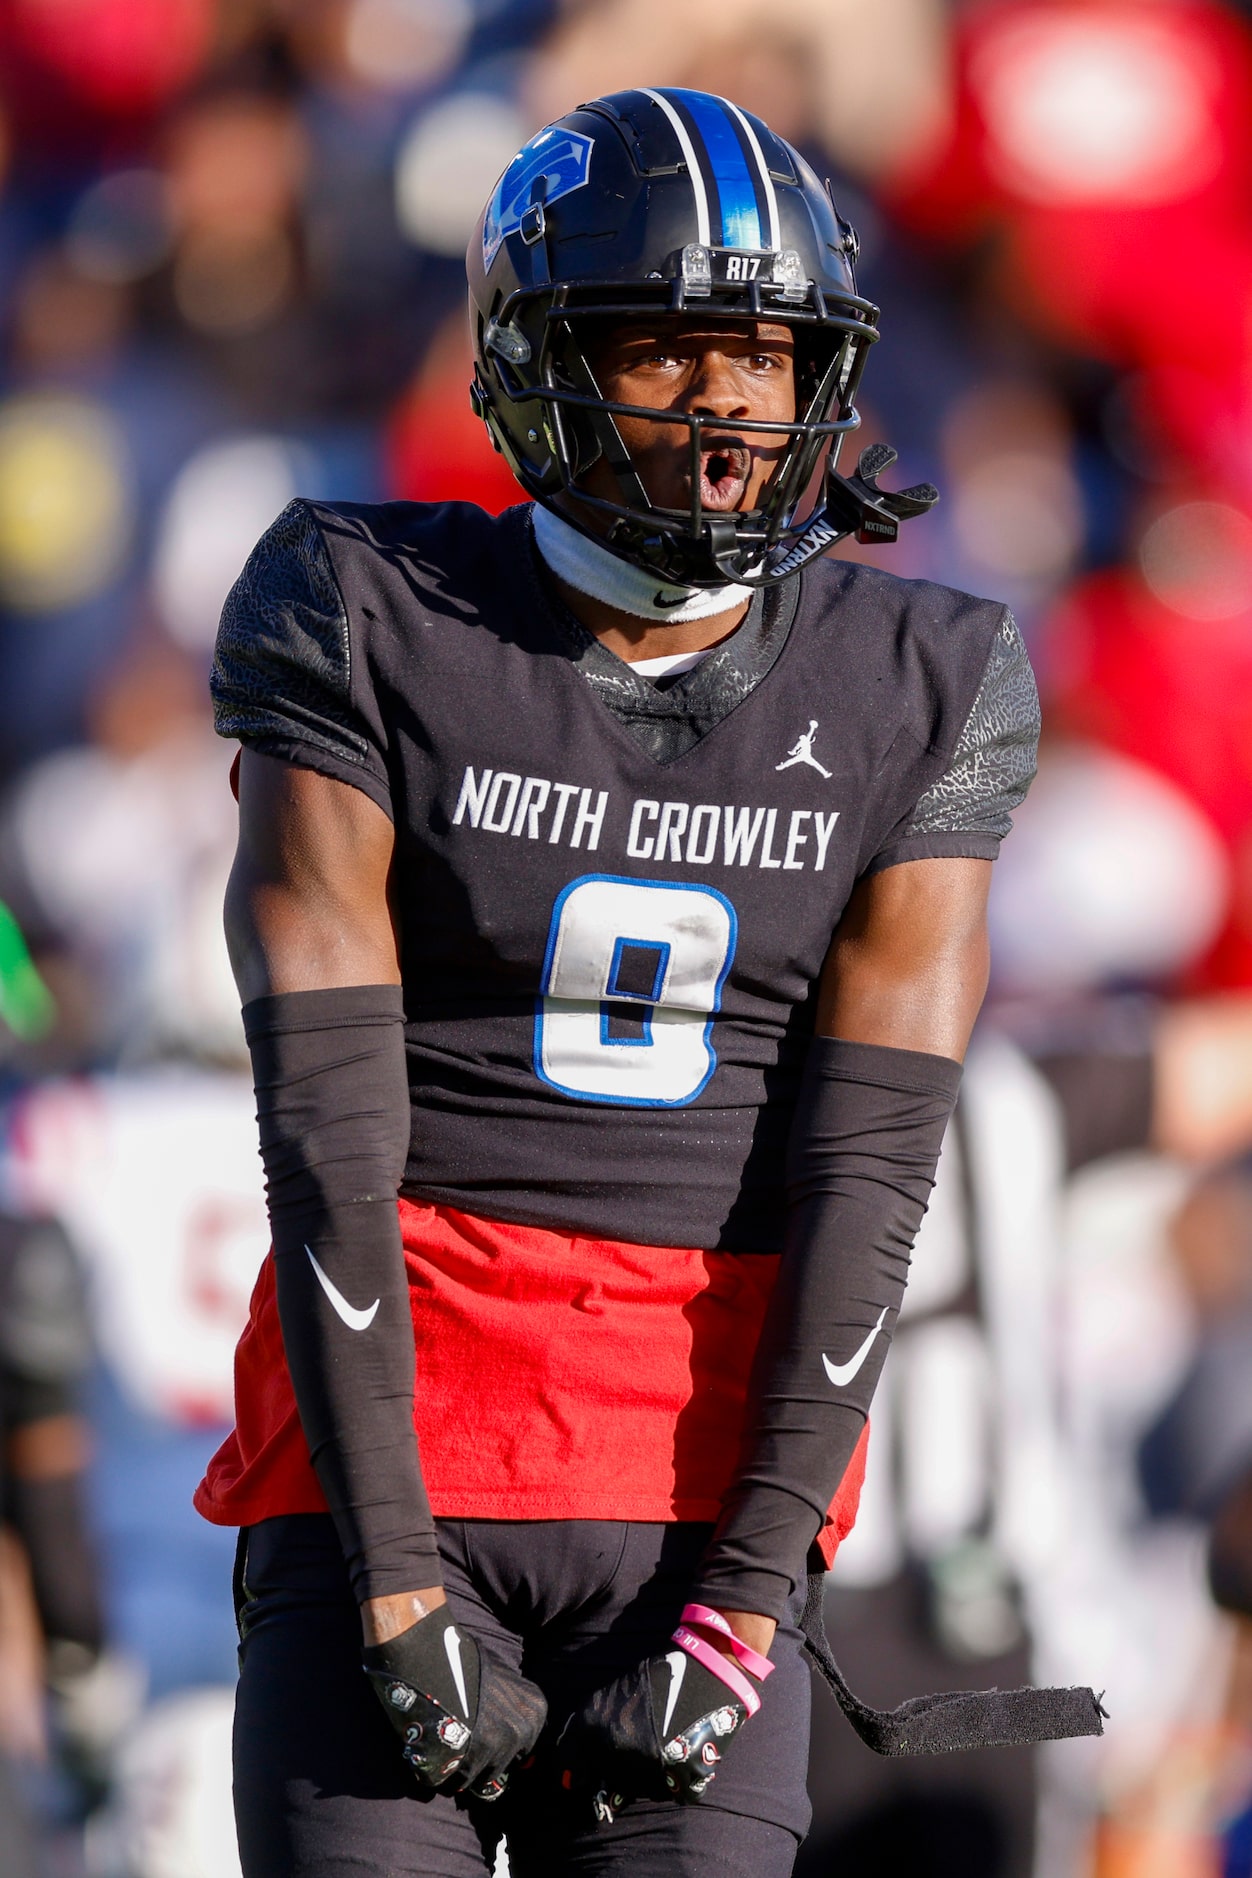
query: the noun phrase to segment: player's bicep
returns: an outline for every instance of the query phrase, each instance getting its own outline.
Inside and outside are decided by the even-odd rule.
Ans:
[[[942,858],[901,863],[860,881],[834,935],[822,976],[817,1017],[817,1033],[859,1042],[962,1059],[986,989],[989,965],[986,914],[991,862],[972,858]]]
[[[394,984],[400,981],[396,944],[388,900],[388,881],[394,846],[394,828],[383,810],[360,790],[323,774],[244,748],[239,773],[240,834],[225,904],[226,934],[242,1002],[268,994],[366,984]]]

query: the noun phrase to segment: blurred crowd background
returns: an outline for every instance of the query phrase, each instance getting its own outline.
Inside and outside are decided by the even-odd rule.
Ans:
[[[502,167],[533,129],[588,97],[638,83],[692,85],[734,97],[806,152],[862,235],[861,286],[884,310],[865,386],[863,440],[893,444],[901,483],[934,479],[943,503],[876,559],[1012,603],[1036,661],[1046,712],[1041,774],[996,872],[994,984],[877,1421],[865,1515],[836,1570],[828,1617],[870,1700],[1030,1673],[1107,1689],[1104,1740],[928,1767],[869,1767],[829,1716],[816,1730],[809,1878],[1239,1878],[1252,1862],[1252,1422],[1252,7],[1193,0],[0,0],[0,1778],[2,1878],[233,1878],[228,1792],[231,1536],[196,1521],[189,1495],[230,1414],[230,1355],[267,1242],[241,1033],[219,928],[234,812],[204,682],[220,605],[251,545],[291,495],[510,503],[517,492],[469,411],[462,251]]]

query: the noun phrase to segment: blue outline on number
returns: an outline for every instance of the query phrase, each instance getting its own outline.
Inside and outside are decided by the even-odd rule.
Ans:
[[[644,1013],[639,1020],[642,1033],[639,1038],[612,1037],[607,1034],[612,1017],[608,1001],[602,1001],[600,1016],[600,1042],[602,1047],[610,1047],[637,1048],[650,1046],[652,1042],[652,1013],[656,1007],[650,1004],[645,1006]]]
[[[621,1047],[628,1048],[649,1047],[652,1043],[652,1016],[663,989],[673,949],[669,942],[643,940],[628,936],[619,936],[615,941],[605,988],[606,996],[601,1003],[600,1026],[600,1042],[602,1047]],[[616,983],[624,952],[628,945],[660,954],[649,994],[622,990]],[[611,1037],[608,1033],[611,1020],[610,1003],[638,1003],[646,1007],[639,1020],[642,1034],[637,1038]]]
[[[627,1106],[653,1109],[686,1107],[695,1101],[706,1087],[717,1066],[717,1056],[711,1040],[714,1018],[719,1010],[722,990],[737,950],[738,920],[733,903],[717,889],[702,884],[595,873],[578,877],[564,887],[554,902],[542,970],[541,985],[549,982],[561,916],[566,899],[577,888],[594,881],[638,887],[700,893],[718,900],[727,911],[730,927],[726,955],[716,983],[703,1039],[709,1061],[707,1072],[696,1088],[688,1095],[676,1101],[595,1094],[558,1083],[546,1074],[542,1066],[542,1037],[545,995],[541,990],[535,1005],[532,1058],[536,1078],[565,1096],[602,1106]]]
[[[671,943],[664,941],[649,941],[622,935],[615,942],[606,985],[606,1001],[622,1001],[633,999],[652,1005],[659,1003],[672,952]],[[628,945],[662,954],[654,976],[651,993],[640,993],[625,991],[619,988],[616,982],[621,965],[623,952]]]

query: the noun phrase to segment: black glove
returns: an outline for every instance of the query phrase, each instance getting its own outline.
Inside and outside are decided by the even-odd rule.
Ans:
[[[565,1756],[564,1784],[572,1791],[590,1794],[596,1819],[610,1824],[616,1810],[632,1797],[697,1802],[713,1780],[725,1743],[748,1721],[749,1709],[721,1680],[680,1648],[653,1658],[594,1693],[569,1722],[559,1744]]]
[[[402,1752],[422,1787],[450,1792],[468,1791],[484,1801],[498,1799],[505,1789],[513,1762],[531,1751],[546,1720],[547,1702],[538,1688],[488,1654],[473,1637],[459,1631],[446,1603],[387,1643],[363,1650],[364,1669],[403,1745]]]

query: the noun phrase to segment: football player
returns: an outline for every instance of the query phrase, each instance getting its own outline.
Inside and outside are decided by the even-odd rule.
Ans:
[[[239,843],[226,917],[253,1060],[273,1238],[237,1359],[237,1424],[198,1495],[207,1517],[242,1527],[237,1590],[242,1642],[235,1785],[245,1875],[483,1872],[504,1830],[514,1878],[578,1871],[783,1877],[804,1831],[809,1682],[800,1629],[807,1574],[851,1520],[866,1424],[987,971],[984,907],[992,858],[1033,773],[1038,700],[1021,637],[1002,605],[821,556],[843,534],[886,540],[934,491],[879,492],[880,449],[846,479],[833,466],[878,317],[854,285],[855,235],[801,156],[733,103],[690,91],[633,90],[587,104],[533,138],[502,177],[469,250],[475,406],[530,502],[494,520],[469,505],[293,503],[263,537],[225,607],[212,680],[219,732],[241,741]]]

